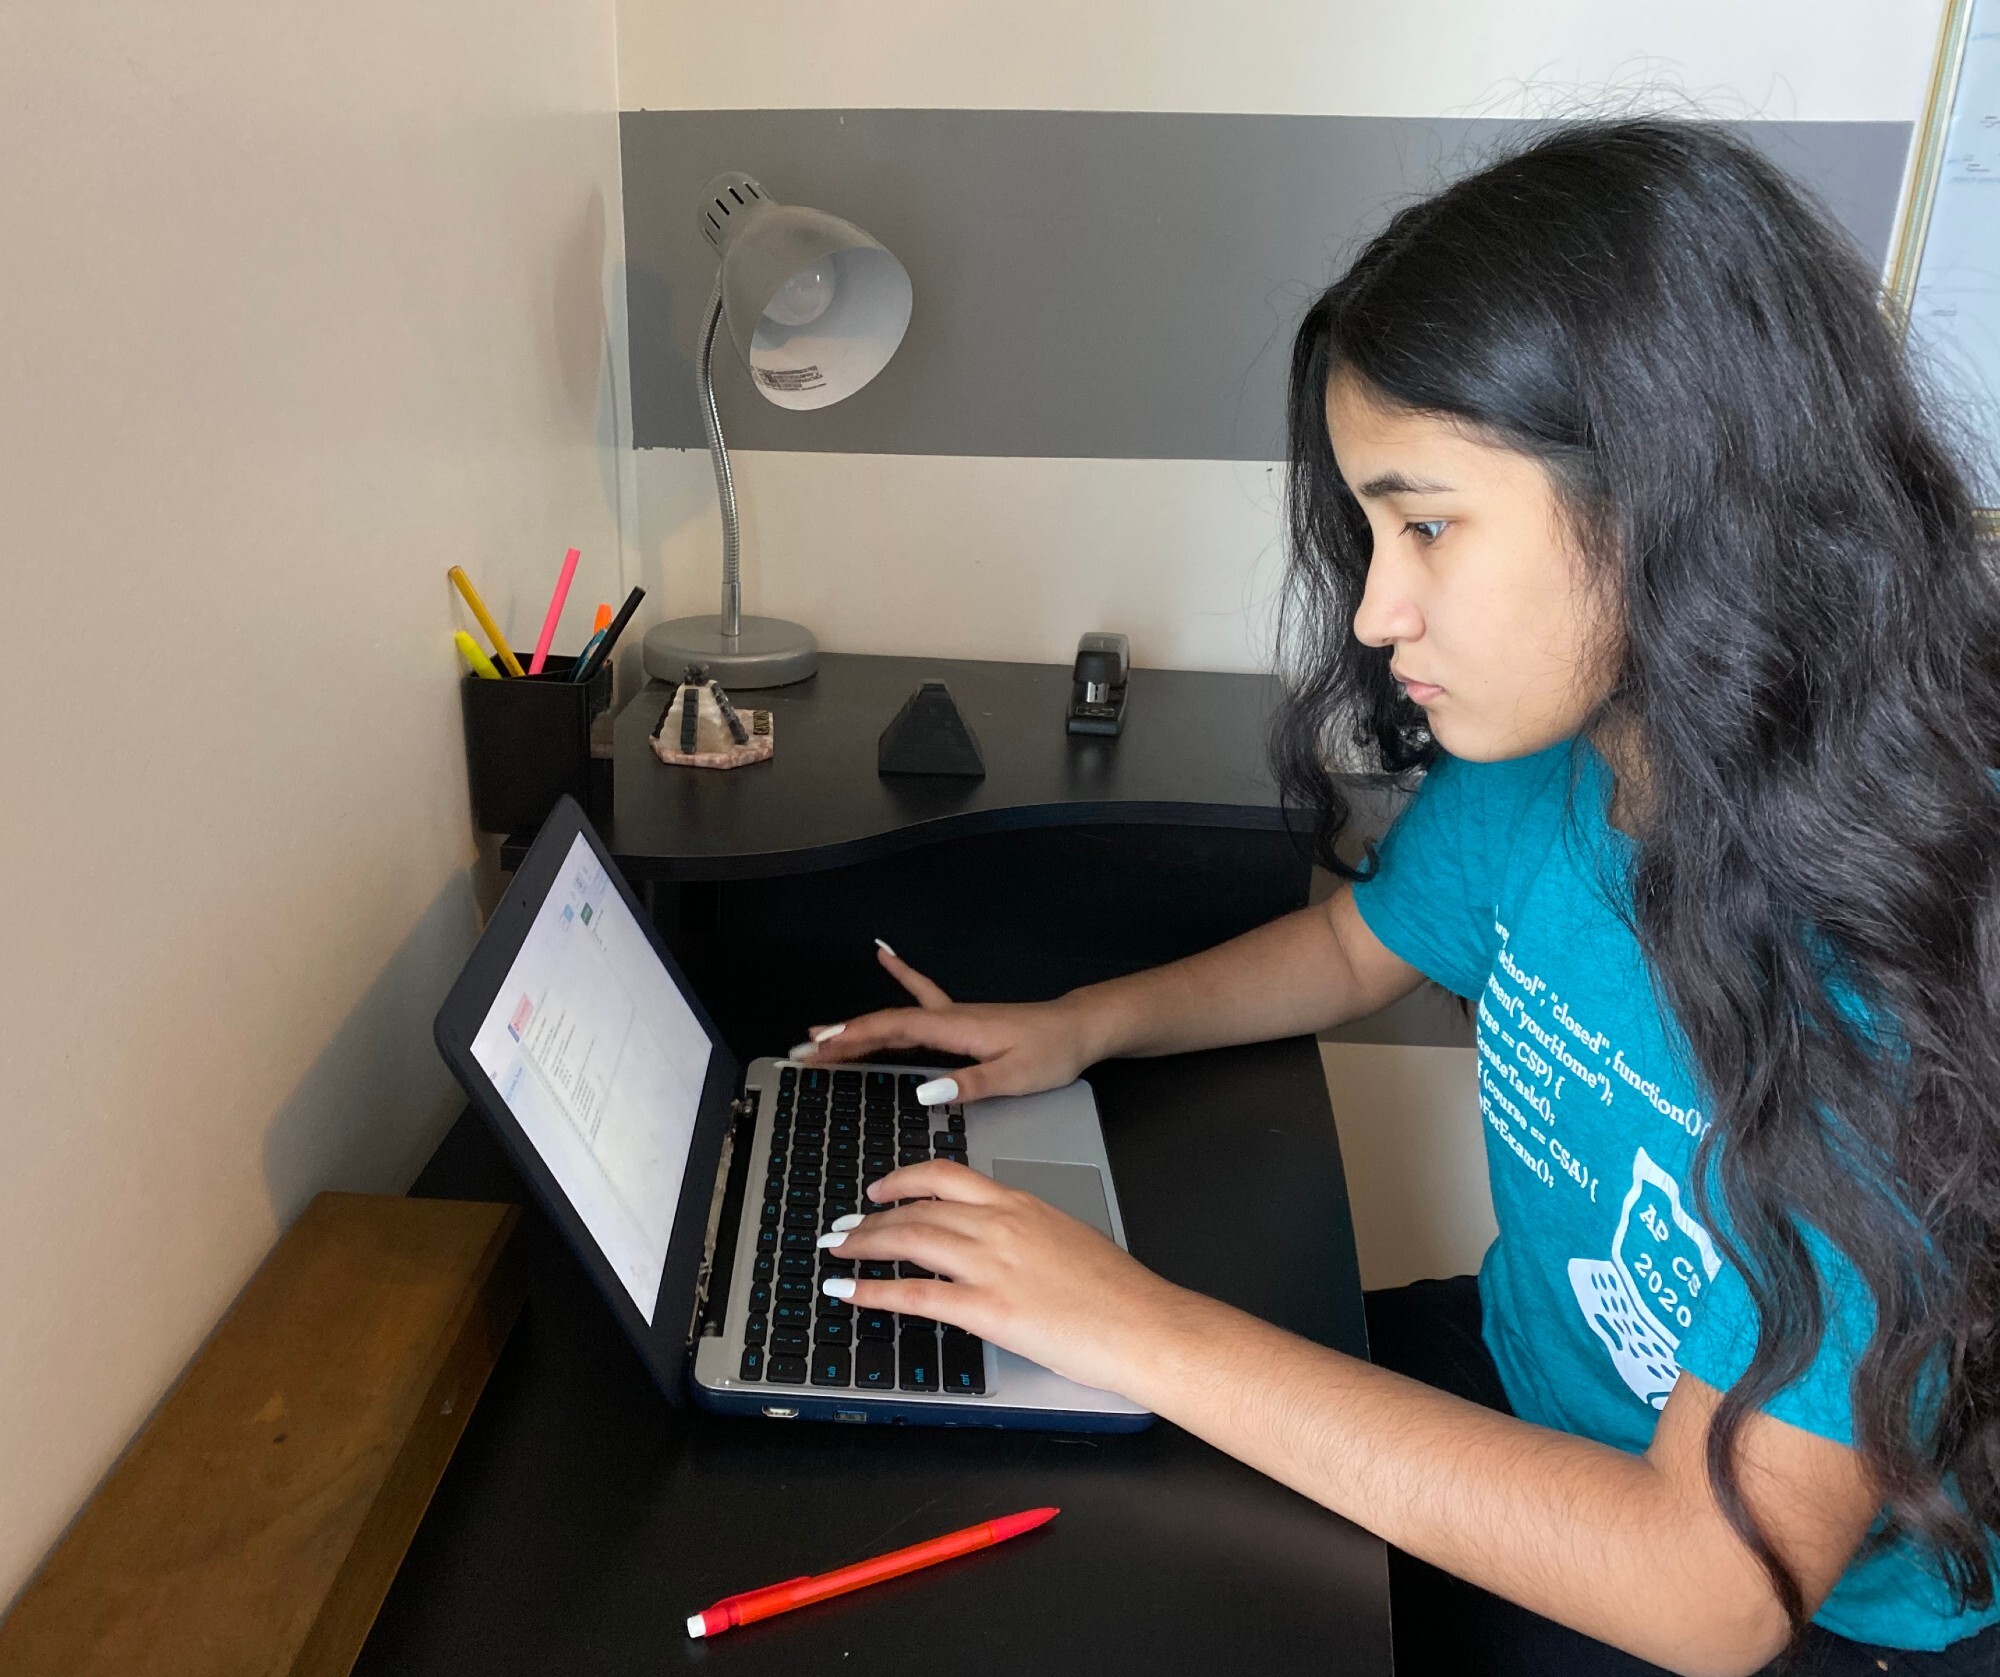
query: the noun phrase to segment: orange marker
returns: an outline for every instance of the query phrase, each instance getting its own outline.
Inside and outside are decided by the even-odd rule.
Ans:
[[[825,1574],[803,1576],[787,1582],[724,1598],[686,1621],[689,1637],[706,1637],[893,1578],[998,1543],[1047,1523],[1060,1511],[1056,1507],[1042,1507],[988,1521]]]
[[[610,604],[601,602],[597,607],[593,625],[593,634],[600,633],[609,626],[613,616],[613,609]]]

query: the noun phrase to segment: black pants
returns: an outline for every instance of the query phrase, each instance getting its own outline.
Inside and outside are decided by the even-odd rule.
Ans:
[[[1667,1677],[1662,1669],[1555,1623],[1392,1548],[1389,1552],[1397,1677]],[[1380,1365],[1504,1413],[1512,1412],[1482,1335],[1476,1278],[1463,1276],[1370,1293],[1365,1301],[1372,1359]],[[1778,1661],[1770,1672],[1792,1677],[2000,1677],[2000,1626],[1992,1627],[1939,1653],[1870,1648],[1812,1627],[1807,1645],[1796,1662]]]

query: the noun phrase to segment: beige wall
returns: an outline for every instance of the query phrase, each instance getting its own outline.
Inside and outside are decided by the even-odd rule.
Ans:
[[[0,879],[5,879],[0,1004],[0,1604],[8,1599],[304,1199],[325,1185],[401,1189],[455,1107],[427,1025],[477,926],[445,566],[464,561],[519,637],[530,641],[564,544],[586,553],[568,631],[620,583],[616,308],[606,311],[620,238],[611,0],[365,0],[352,4],[15,0],[0,9],[0,466],[8,653],[0,665]]]

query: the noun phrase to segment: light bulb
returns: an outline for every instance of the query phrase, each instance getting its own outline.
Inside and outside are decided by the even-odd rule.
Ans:
[[[801,268],[781,286],[765,307],[765,315],[785,326],[795,328],[808,325],[822,316],[833,301],[836,287],[831,260]]]

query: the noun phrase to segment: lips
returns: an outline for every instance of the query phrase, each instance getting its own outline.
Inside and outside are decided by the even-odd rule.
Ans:
[[[1421,706],[1430,703],[1444,691],[1441,686],[1415,680],[1392,669],[1390,673],[1411,701]]]

